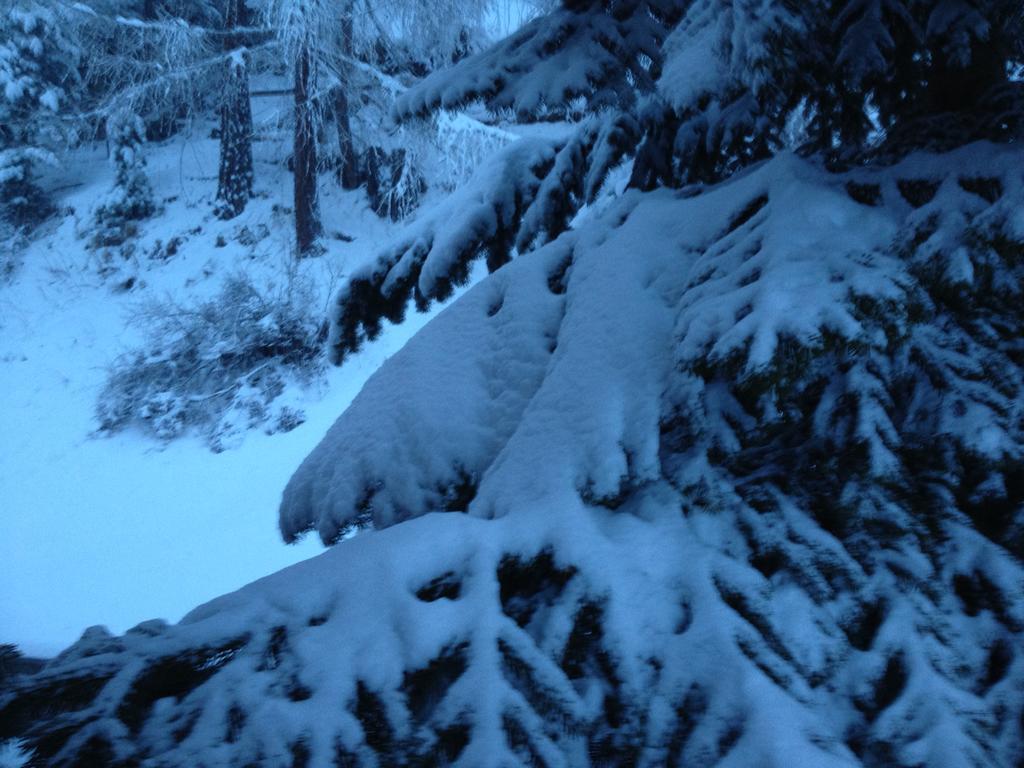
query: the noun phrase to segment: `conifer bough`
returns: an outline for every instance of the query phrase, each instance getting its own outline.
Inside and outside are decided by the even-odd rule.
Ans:
[[[1018,766],[1024,758],[1024,224],[1019,86],[1005,75],[1021,54],[1018,5],[986,0],[727,3],[699,0],[686,3],[567,3],[495,47],[427,79],[397,105],[404,116],[478,99],[532,120],[582,98],[591,115],[559,137],[523,139],[497,154],[467,187],[432,212],[339,293],[332,340],[339,361],[406,309],[447,297],[479,257],[493,270],[384,364],[290,480],[281,506],[280,529],[288,541],[315,529],[331,551],[200,607],[175,627],[150,621],[117,638],[95,628],[36,675],[17,678],[0,698],[0,736],[22,736],[46,764],[362,766],[826,766]]]

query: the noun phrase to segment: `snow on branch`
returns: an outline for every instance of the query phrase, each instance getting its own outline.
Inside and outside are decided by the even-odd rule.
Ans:
[[[433,301],[447,299],[455,285],[464,284],[474,261],[484,257],[491,272],[515,256],[554,239],[568,228],[572,217],[595,199],[610,171],[625,159],[640,136],[635,122],[626,114],[608,110],[579,124],[568,139],[519,139],[502,149],[475,172],[474,177],[423,218],[412,223],[395,243],[363,271],[352,276],[337,296],[329,347],[334,362],[339,365],[346,355],[379,333],[383,319],[400,322],[411,300],[422,311]],[[442,129],[451,130],[448,122],[442,121]]]
[[[549,140],[523,140],[513,144],[493,158],[465,187],[451,195],[425,218],[414,222],[400,239],[362,272],[353,276],[338,295],[329,346],[335,361],[340,362],[346,353],[359,347],[363,340],[378,335],[383,318],[397,323],[404,315],[408,303],[413,297],[420,308],[425,308],[432,300],[448,298],[454,285],[466,282],[472,261],[486,253],[493,269],[508,261],[518,222],[535,195],[542,178],[554,159],[557,145]]]
[[[89,17],[109,24],[129,27],[134,30],[149,31],[160,34],[179,34],[184,31],[196,36],[265,35],[271,34],[272,30],[266,27],[254,26],[235,27],[230,30],[205,26],[191,22],[183,18],[175,18],[151,20],[102,13],[86,3],[78,2],[71,3],[61,2],[57,4],[68,10],[83,14]]]
[[[480,99],[494,111],[510,109],[523,118],[535,117],[547,110],[556,112],[577,97],[585,98],[593,110],[603,106],[626,107],[633,103],[635,91],[651,91],[660,71],[660,44],[683,6],[678,0],[630,0],[616,4],[615,14],[599,3],[578,11],[565,6],[532,22],[486,52],[471,56],[446,70],[432,74],[397,100],[394,113],[400,118],[423,116],[439,108],[454,109]]]
[[[803,362],[846,371],[822,403],[821,422],[847,418],[841,408],[857,403],[848,438],[865,447],[873,474],[890,475],[901,453],[896,435],[910,426],[895,419],[891,375],[913,362],[880,362],[908,338],[911,320],[899,306],[927,306],[914,287],[922,278],[891,247],[911,210],[899,191],[904,167],[870,181],[887,202],[883,208],[863,204],[862,177],[832,177],[787,154],[738,179],[680,201],[673,193],[631,194],[566,236],[495,273],[411,342],[407,352],[387,364],[295,475],[282,505],[281,527],[287,538],[313,527],[329,542],[357,517],[384,525],[456,503],[482,515],[501,514],[534,498],[583,497],[613,503],[632,486],[660,476],[658,411],[631,412],[642,401],[649,407],[668,386],[668,371],[688,371],[667,409],[695,412],[715,406],[705,425],[715,451],[733,452],[742,441],[744,425],[787,417],[787,393],[800,379]],[[468,241],[456,230],[422,228],[342,295],[334,345],[345,341],[343,333],[372,335],[382,318],[398,319],[410,293],[424,301],[437,295],[464,243],[501,232],[492,200],[484,198]],[[957,439],[974,451],[995,455],[1012,444],[1014,409],[976,394],[973,398],[1000,430],[983,438],[957,426]],[[531,398],[512,433],[490,409],[491,392]],[[728,382],[751,415],[742,416],[708,394]],[[965,191],[954,178],[943,189],[959,190],[946,207],[986,199]],[[565,317],[528,313],[565,295]],[[377,301],[365,315],[348,314],[366,295]],[[503,335],[508,327],[538,335],[531,343]],[[939,367],[939,352],[923,335],[919,342]],[[533,291],[542,304],[511,298]],[[985,173],[1000,176],[998,161],[987,162]],[[949,275],[971,275],[967,267],[951,267]],[[960,228],[947,238],[976,238]],[[530,493],[513,486],[530,476]],[[840,394],[845,387],[861,393],[853,400]],[[974,335],[959,344],[989,344]],[[544,382],[534,380],[540,364]]]

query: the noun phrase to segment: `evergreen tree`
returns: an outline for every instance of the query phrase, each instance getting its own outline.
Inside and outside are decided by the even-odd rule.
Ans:
[[[92,247],[100,247],[121,245],[136,233],[137,222],[150,217],[156,209],[153,193],[145,173],[145,161],[143,153],[143,145],[145,141],[145,127],[140,117],[126,110],[121,110],[107,120],[107,134],[112,146],[112,160],[115,170],[114,187],[95,209],[96,230],[91,241]]]
[[[824,0],[756,4],[695,0],[689,3],[566,4],[489,50],[428,78],[397,100],[396,115],[404,119],[481,100],[493,110],[513,109],[522,119],[533,119],[572,99],[585,99],[590,117],[570,140],[554,141],[527,162],[520,146],[512,170],[483,179],[487,211],[472,209],[488,223],[459,228],[437,243],[431,225],[384,254],[339,294],[331,351],[336,362],[378,331],[382,319],[400,320],[411,298],[420,308],[449,295],[452,284],[466,278],[470,261],[485,257],[492,268],[506,263],[512,255],[555,237],[583,204],[592,203],[608,170],[624,157],[633,156],[631,186],[641,189],[714,182],[793,143],[789,130],[795,116],[808,123],[797,142],[804,153],[819,153],[834,163],[847,164],[884,156],[891,161],[919,148],[948,149],[976,139],[1008,139],[1021,129],[1024,109],[1019,87],[1006,81],[1006,63],[1024,37],[1020,9],[1010,0],[994,0],[979,10],[969,2],[918,3]],[[936,97],[957,82],[975,84],[957,105]],[[986,45],[954,45],[953,28],[985,36]],[[656,90],[634,68],[658,77]],[[991,51],[999,52],[999,66],[992,66]],[[875,121],[886,140],[878,145]]]
[[[529,119],[583,98],[591,114],[561,139],[523,139],[500,153],[463,189],[349,282],[339,295],[332,342],[339,359],[405,310],[447,296],[479,256],[494,270],[386,362],[292,478],[282,501],[279,526],[287,541],[314,529],[332,551],[197,609],[176,627],[149,621],[118,639],[92,630],[47,668],[0,699],[0,721],[54,765],[103,754],[107,763],[522,766],[948,766],[1014,768],[1024,760],[1024,295],[1023,155],[1019,139],[1020,85],[1005,79],[1021,17],[1012,3],[730,3],[696,0],[672,13],[655,3],[568,3],[505,42],[412,89],[396,108],[406,116],[481,99]],[[900,70],[903,44],[911,45],[912,74]],[[946,77],[954,77],[954,95],[934,97]],[[990,66],[988,45],[1002,54],[1001,69]],[[976,89],[957,90],[975,70]]]
[[[55,14],[45,4],[20,0],[0,5],[2,20],[0,27],[0,197],[4,216],[16,225],[37,221],[52,212],[52,206],[33,180],[33,167],[40,163],[53,165],[57,162],[53,151],[61,142],[61,129],[56,115],[68,97],[67,86],[74,82],[76,54],[74,46],[62,33]]]

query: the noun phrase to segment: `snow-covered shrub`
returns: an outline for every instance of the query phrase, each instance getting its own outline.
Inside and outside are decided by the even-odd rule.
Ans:
[[[132,321],[142,325],[146,339],[143,347],[121,357],[111,368],[96,409],[101,431],[112,432],[133,426],[164,442],[191,431],[201,435],[215,452],[231,446],[246,430],[261,426],[269,432],[288,431],[304,421],[300,411],[275,402],[290,384],[307,385],[316,379],[322,368],[322,334],[318,323],[309,313],[309,291],[296,283],[282,294],[261,290],[246,275],[238,274],[228,279],[218,295],[195,306],[182,306],[169,300],[141,305]]]
[[[143,153],[143,145],[145,141],[145,128],[141,119],[133,113],[123,110],[110,117],[107,124],[108,137],[112,145],[112,160],[115,170],[114,188],[98,203],[94,213],[95,230],[90,240],[91,248],[101,248],[122,245],[137,233],[137,223],[153,215],[156,209],[153,193],[145,173],[146,162]]]

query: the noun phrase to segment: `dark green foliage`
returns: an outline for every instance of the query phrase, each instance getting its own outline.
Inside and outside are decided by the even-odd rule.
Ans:
[[[1006,66],[1023,25],[1017,8],[1008,0],[986,2],[910,3],[900,0],[815,0],[809,3],[773,2],[756,11],[739,4],[696,0],[691,3],[566,4],[489,51],[470,57],[451,70],[428,78],[398,100],[398,116],[409,117],[482,99],[495,111],[512,106],[523,119],[566,107],[575,96],[585,95],[584,110],[594,117],[559,147],[553,165],[531,167],[541,185],[517,189],[514,216],[500,215],[497,230],[470,227],[455,259],[444,253],[433,284],[423,287],[418,279],[424,261],[437,261],[429,241],[421,237],[382,257],[371,274],[356,274],[339,297],[331,359],[338,364],[366,338],[374,338],[382,318],[400,322],[411,298],[419,310],[450,295],[450,287],[467,279],[469,261],[484,255],[491,270],[509,261],[512,243],[520,254],[558,237],[583,205],[592,201],[608,171],[624,158],[634,157],[630,185],[641,190],[717,181],[788,146],[820,155],[837,167],[869,161],[893,161],[918,148],[951,149],[975,139],[1011,140],[1024,122],[1024,88],[1007,81]],[[586,70],[584,81],[555,94],[541,73],[558,66],[593,34],[599,42],[586,50],[604,63]],[[689,87],[694,73],[673,70],[674,56],[690,63],[690,45],[704,52],[708,36],[721,36],[711,50],[706,88]],[[929,200],[931,180],[906,179],[902,187],[907,200],[919,207]],[[849,194],[868,205],[876,205],[878,193],[853,185]],[[656,97],[649,85],[664,69],[665,78]],[[514,174],[502,175],[498,185],[514,184]],[[638,70],[631,64],[637,56],[646,65]],[[402,274],[391,273],[401,260]],[[617,82],[625,74],[630,86]]]
[[[571,219],[583,206],[594,202],[610,172],[636,148],[640,132],[636,121],[627,113],[610,111],[587,121],[557,153],[553,166],[546,174],[540,187],[525,213],[514,240],[516,249],[522,253],[552,241],[568,229]]]
[[[0,643],[0,688],[19,675],[30,674],[39,670],[44,664],[43,660],[25,656],[15,644]]]
[[[929,202],[934,198],[939,186],[938,182],[927,179],[905,179],[898,182],[898,187],[902,196],[909,204],[915,208],[919,208]]]
[[[52,161],[52,155],[41,152],[33,158],[34,153],[20,149],[7,151],[0,150],[0,175],[5,179],[0,185],[0,197],[3,215],[7,222],[17,227],[30,226],[38,223],[54,213],[55,208],[44,192],[33,179],[34,160]]]
[[[288,637],[287,627],[279,625],[271,629],[265,652],[258,668],[261,671],[272,670],[276,669],[280,666],[283,655],[287,647]]]
[[[908,675],[904,660],[900,654],[895,654],[889,658],[881,675],[874,683],[873,690],[871,698],[861,704],[868,721],[874,720],[885,709],[894,703],[906,686]]]
[[[871,648],[877,635],[878,631],[886,616],[887,606],[884,598],[879,598],[859,606],[856,610],[841,626],[852,646],[861,651],[866,651]]]
[[[476,495],[478,483],[476,479],[464,470],[459,469],[456,473],[457,479],[450,484],[438,488],[438,496],[440,500],[440,509],[449,512],[466,512]]]
[[[64,143],[66,126],[59,120],[59,111],[75,101],[75,88],[78,84],[78,50],[66,34],[63,22],[55,13],[56,8],[38,3],[6,3],[0,13],[0,216],[16,227],[31,227],[53,213],[54,206],[39,186],[34,176],[38,165],[58,165],[54,151]]]
[[[689,688],[676,712],[676,724],[669,742],[667,751],[668,765],[674,765],[678,764],[682,751],[707,709],[707,696],[698,686],[694,685]]]
[[[633,106],[637,92],[650,94],[660,73],[662,61],[661,45],[687,4],[681,0],[619,0],[613,3],[566,2],[549,14],[529,24],[488,51],[464,59],[449,70],[438,72],[398,100],[396,111],[402,117],[425,114],[438,108],[455,108],[480,99],[493,111],[511,110],[522,120],[564,113],[573,99],[584,99],[591,110]]]
[[[355,705],[353,711],[362,726],[365,741],[368,747],[385,760],[393,759],[397,746],[396,737],[387,715],[382,699],[360,680],[357,684]]]
[[[423,768],[454,763],[462,753],[469,742],[471,732],[467,724],[456,724],[450,727],[439,730],[437,740],[433,750],[420,757],[420,764]]]
[[[850,182],[846,186],[848,192],[852,198],[863,205],[876,206],[881,202],[881,188],[877,185],[863,184],[859,184],[855,182]]]
[[[555,739],[568,735],[573,736],[582,732],[585,725],[566,706],[558,694],[547,686],[539,677],[535,669],[526,661],[505,641],[499,639],[498,648],[501,658],[502,673],[506,681],[527,700],[534,711],[543,715],[551,734]]]
[[[732,218],[723,237],[737,230],[748,222],[768,204],[769,199],[767,195],[761,195],[751,201]]]
[[[90,738],[77,753],[73,761],[67,765],[71,768],[96,768],[100,766],[107,768],[140,768],[138,761],[133,759],[123,760],[118,760],[109,741],[98,735]],[[46,755],[37,750],[29,764],[33,768],[37,765],[42,765],[37,759]]]
[[[977,195],[989,203],[994,203],[1003,195],[1003,187],[1002,183],[998,178],[990,177],[959,177],[958,183],[962,189]]]
[[[292,761],[291,762],[291,768],[307,768],[311,757],[311,753],[309,748],[305,742],[300,740],[292,744],[290,748]]]
[[[138,732],[145,722],[154,703],[159,699],[170,697],[180,700],[209,679],[222,667],[228,663],[248,641],[249,637],[242,637],[218,647],[194,650],[175,656],[157,660],[136,678],[117,709],[117,717],[134,732]]]
[[[228,709],[227,726],[227,731],[225,735],[226,742],[231,743],[237,742],[245,726],[247,718],[243,709],[237,705],[233,705]]]
[[[522,628],[528,627],[536,611],[546,603],[550,603],[559,598],[566,585],[576,573],[572,566],[560,568],[556,565],[553,551],[546,549],[530,560],[507,556],[501,560],[497,575],[500,588],[500,600],[503,612],[510,617]]]
[[[1004,638],[1000,637],[993,642],[989,650],[983,679],[979,680],[978,691],[982,696],[1004,679],[1017,654],[1010,643]]]
[[[528,221],[527,213],[544,179],[552,167],[551,155],[538,152],[526,167],[504,167],[509,175],[498,180],[498,185],[487,190],[482,202],[473,201],[475,221],[455,242],[445,241],[443,251],[435,256],[444,260],[446,265],[434,283],[424,287],[419,280],[425,263],[433,254],[432,248],[450,226],[450,221],[432,222],[427,236],[413,228],[411,237],[400,241],[379,257],[371,269],[363,270],[349,281],[337,299],[336,315],[333,320],[330,347],[331,360],[339,365],[346,355],[358,349],[365,340],[373,340],[381,331],[382,321],[401,322],[411,298],[418,310],[423,311],[434,301],[443,301],[451,296],[455,286],[466,284],[472,261],[486,256],[488,265],[496,269],[509,260],[516,233],[522,222]]]
[[[440,655],[423,668],[405,672],[402,689],[410,712],[416,722],[423,723],[428,721],[436,707],[447,691],[465,671],[467,666],[466,656],[468,642],[444,648]]]
[[[82,711],[91,705],[113,675],[112,671],[98,671],[91,674],[51,679],[44,678],[24,684],[13,683],[0,691],[9,697],[0,698],[0,738],[8,738],[29,732],[36,723],[63,713]],[[60,748],[69,734],[44,734],[44,744],[55,742],[55,751]]]
[[[597,663],[605,673],[610,672],[611,666],[607,655],[601,647],[603,610],[599,604],[587,603],[581,606],[575,617],[572,631],[569,637],[562,655],[561,666],[570,679],[580,679],[592,670],[584,668],[591,663]]]
[[[529,733],[516,718],[506,714],[502,719],[503,732],[506,740],[513,753],[521,760],[523,764],[532,768],[549,768],[548,763],[542,758],[532,740]]]
[[[452,600],[458,599],[461,591],[461,582],[457,574],[453,572],[448,572],[434,579],[416,591],[416,597],[425,602],[432,602],[444,598]]]

